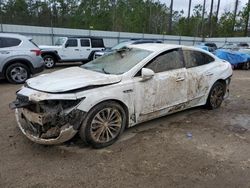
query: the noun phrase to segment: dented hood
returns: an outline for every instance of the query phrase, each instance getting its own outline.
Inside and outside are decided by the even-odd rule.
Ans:
[[[110,75],[96,72],[84,69],[85,68],[76,67],[72,67],[74,68],[68,68],[61,70],[53,72],[54,73],[44,74],[27,80],[27,86],[36,90],[52,93],[58,93],[65,92],[77,89],[80,89],[89,86],[100,86],[104,85],[117,83],[121,81],[121,75]]]

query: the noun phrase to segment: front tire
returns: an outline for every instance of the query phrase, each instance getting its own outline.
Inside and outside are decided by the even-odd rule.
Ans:
[[[10,83],[19,84],[23,84],[30,76],[30,72],[29,68],[25,65],[21,63],[13,63],[15,64],[11,64],[6,70],[6,78]]]
[[[104,102],[99,104],[90,110],[86,118],[81,127],[79,132],[81,137],[85,143],[87,142],[95,148],[101,148],[106,147],[113,144],[119,137],[123,131],[126,125],[126,113],[124,109],[118,103],[110,101],[111,102]]]
[[[55,66],[56,62],[54,57],[50,55],[47,55],[43,56],[43,58],[45,63],[45,67],[48,69],[53,68]]]
[[[206,106],[208,109],[215,109],[220,107],[223,101],[226,89],[225,84],[224,84],[220,82],[216,82],[212,87],[209,94],[207,101]]]

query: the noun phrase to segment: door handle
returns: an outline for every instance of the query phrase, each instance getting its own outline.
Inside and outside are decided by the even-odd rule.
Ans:
[[[214,74],[212,72],[208,72],[204,74],[207,76],[212,76]]]
[[[85,49],[88,51],[90,51],[90,49]]]
[[[183,77],[178,77],[176,81],[177,82],[184,81],[186,79]]]
[[[75,49],[75,51],[79,51],[79,49]]]

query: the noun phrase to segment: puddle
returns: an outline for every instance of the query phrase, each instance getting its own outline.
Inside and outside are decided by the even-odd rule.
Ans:
[[[237,115],[230,120],[230,125],[228,126],[228,130],[238,133],[242,134],[249,130],[250,130],[250,115],[248,114],[239,114],[241,115]]]
[[[241,134],[245,133],[248,129],[245,128],[241,126],[237,125],[232,125],[228,127],[228,131],[229,130],[233,132]]]

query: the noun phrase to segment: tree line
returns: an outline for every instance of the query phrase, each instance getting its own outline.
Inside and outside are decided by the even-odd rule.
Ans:
[[[183,11],[177,11],[173,9],[174,0],[171,0],[169,6],[158,0],[66,0],[0,0],[0,15],[1,23],[10,24],[31,25],[38,26],[61,27],[69,28],[90,29],[112,31],[135,32],[141,33],[164,34],[183,35],[187,36],[212,37],[245,36],[249,35],[248,27],[250,7],[250,0],[244,6],[240,11],[239,8],[239,0],[234,0],[235,7],[233,12],[223,10],[219,15],[220,7],[220,1],[209,0],[211,4],[209,12],[205,11],[210,7],[205,7],[208,0],[203,0],[203,4],[198,4],[191,10],[192,0],[189,0],[188,15],[186,16]],[[217,3],[217,8],[214,10],[215,3]]]

